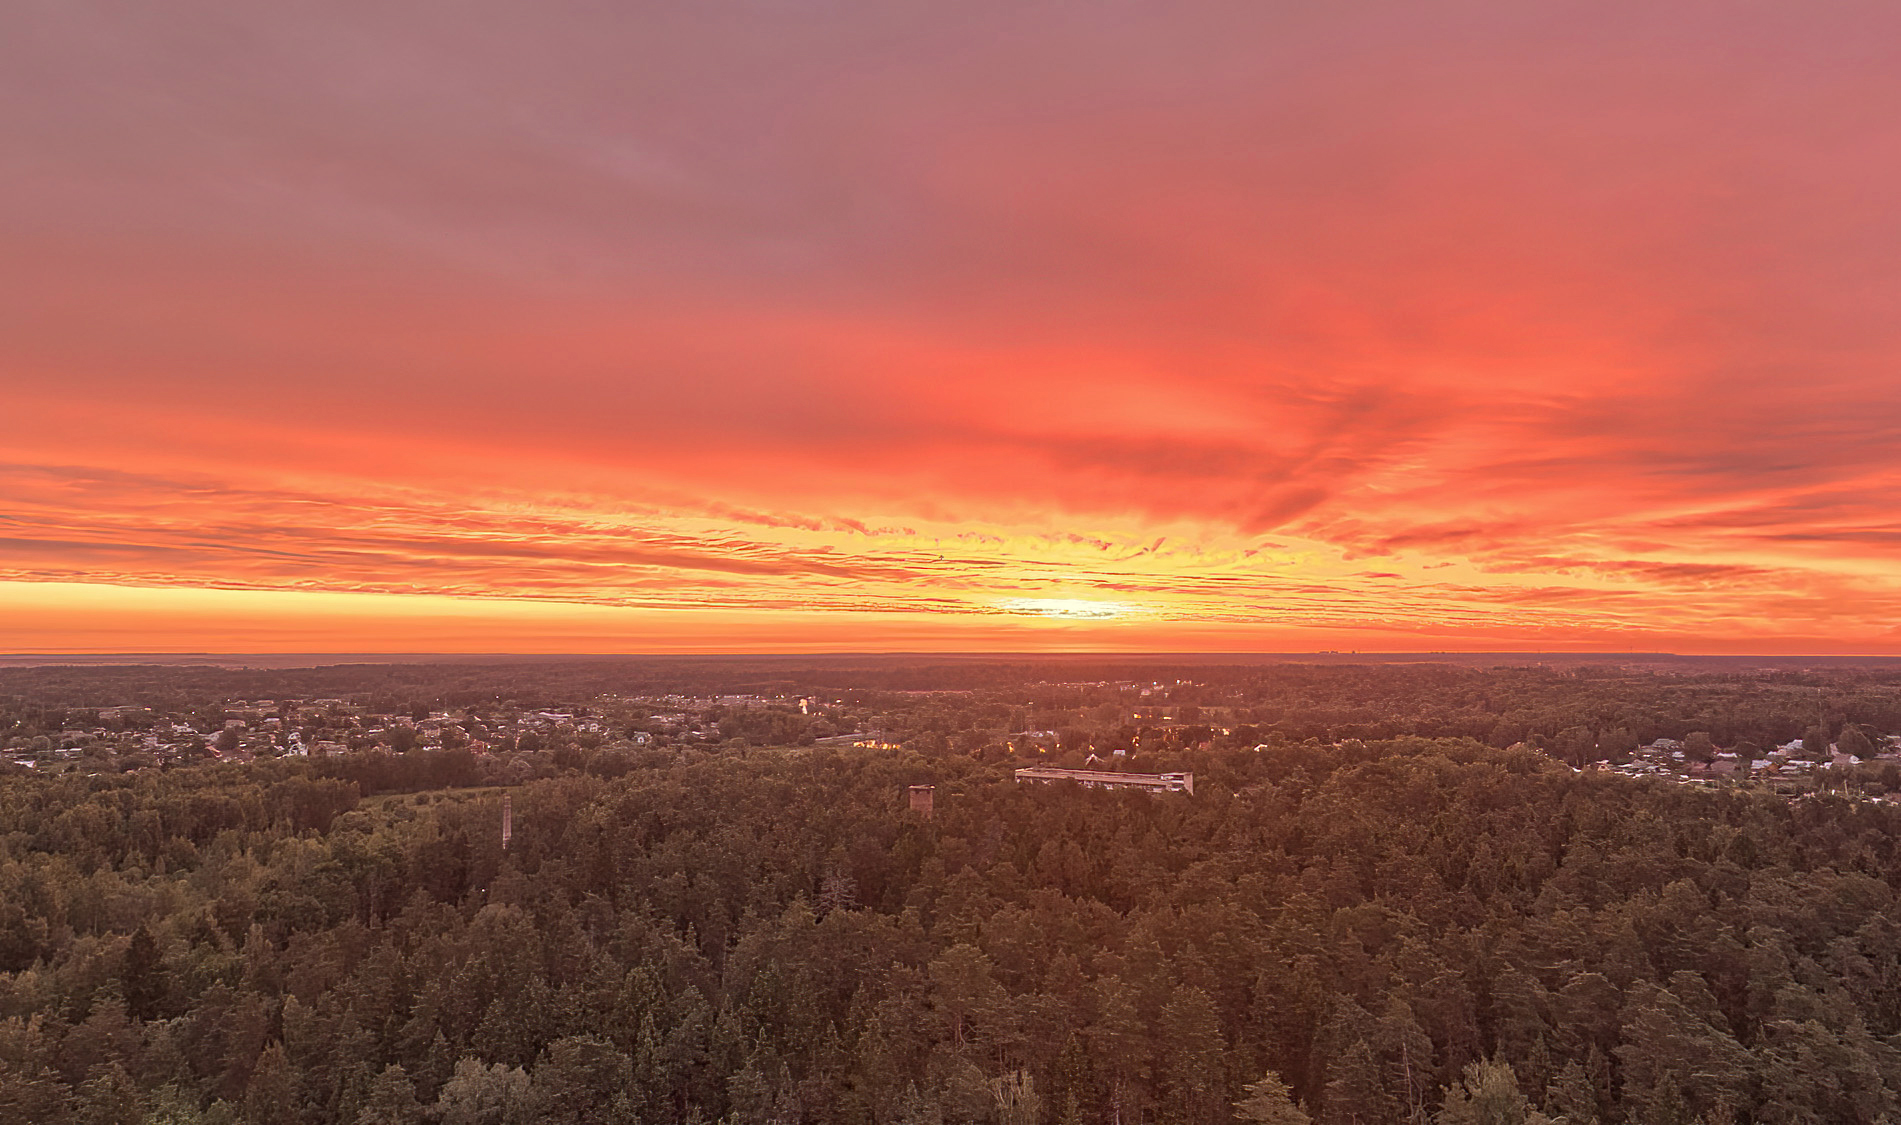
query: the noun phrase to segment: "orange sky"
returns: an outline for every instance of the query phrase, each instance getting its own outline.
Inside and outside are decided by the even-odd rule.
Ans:
[[[1561,649],[1849,652],[1901,651],[1896,487],[1901,461],[1901,13],[1884,3],[905,4],[113,4],[36,0],[0,9],[0,651],[794,651],[836,649]]]

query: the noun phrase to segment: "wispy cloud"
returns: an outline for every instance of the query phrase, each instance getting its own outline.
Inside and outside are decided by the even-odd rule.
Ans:
[[[1047,6],[762,8],[737,21],[707,9],[509,8],[483,0],[452,24],[369,3],[313,9],[24,5],[0,13],[0,105],[37,107],[0,122],[0,577],[27,585],[310,593],[694,613],[743,648],[765,614],[809,630],[874,613],[932,628],[1071,629],[1165,645],[1368,630],[1445,647],[1526,643],[1892,644],[1901,430],[1901,223],[1884,189],[1901,169],[1891,125],[1901,89],[1901,16],[1861,2],[1820,14],[1626,7],[1580,22],[1561,4],[1289,10],[1199,3],[1105,13]],[[1009,605],[1127,604],[1116,617],[1012,613]]]

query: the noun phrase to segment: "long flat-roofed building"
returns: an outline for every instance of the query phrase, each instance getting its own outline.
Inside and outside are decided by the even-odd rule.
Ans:
[[[1017,782],[1032,781],[1040,782],[1073,781],[1088,787],[1121,788],[1139,789],[1152,792],[1181,792],[1192,795],[1194,791],[1193,773],[1189,772],[1176,772],[1152,774],[1067,769],[1040,766],[1020,768],[1014,772]]]

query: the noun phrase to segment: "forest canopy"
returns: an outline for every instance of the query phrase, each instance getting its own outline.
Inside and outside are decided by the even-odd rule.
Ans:
[[[1008,769],[978,759],[886,751],[645,751],[612,778],[574,769],[512,787],[513,840],[501,850],[499,788],[388,792],[323,760],[0,779],[0,1111],[29,1122],[922,1122],[1530,1121],[1607,1122],[1878,1122],[1901,1111],[1901,933],[1895,893],[1897,811],[1881,802],[1721,791],[1575,771],[1538,752],[1454,739],[1186,751],[1194,797],[1014,784]],[[934,817],[911,811],[904,794],[915,783],[937,786]]]

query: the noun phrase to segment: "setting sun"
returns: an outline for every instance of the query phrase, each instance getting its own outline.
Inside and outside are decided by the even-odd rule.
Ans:
[[[1549,4],[1459,15],[1395,3],[1292,14],[1273,6],[1037,7],[1009,13],[851,3],[816,9],[519,12],[479,3],[451,25],[402,9],[237,7],[102,14],[46,4],[0,14],[0,98],[35,110],[0,122],[9,302],[0,339],[0,647],[49,651],[196,650],[216,635],[263,648],[646,649],[1377,648],[1884,652],[1897,646],[1901,577],[1892,560],[1901,263],[1890,199],[1901,66],[1883,7],[1853,15],[1632,6],[1597,13],[1591,35]],[[317,595],[343,597],[348,612],[313,620]],[[123,591],[89,602],[54,586]]]
[[[1004,600],[1001,604],[1007,612],[1077,620],[1097,620],[1119,618],[1131,615],[1133,607],[1122,603],[1081,599],[1039,598],[1013,598]]]

